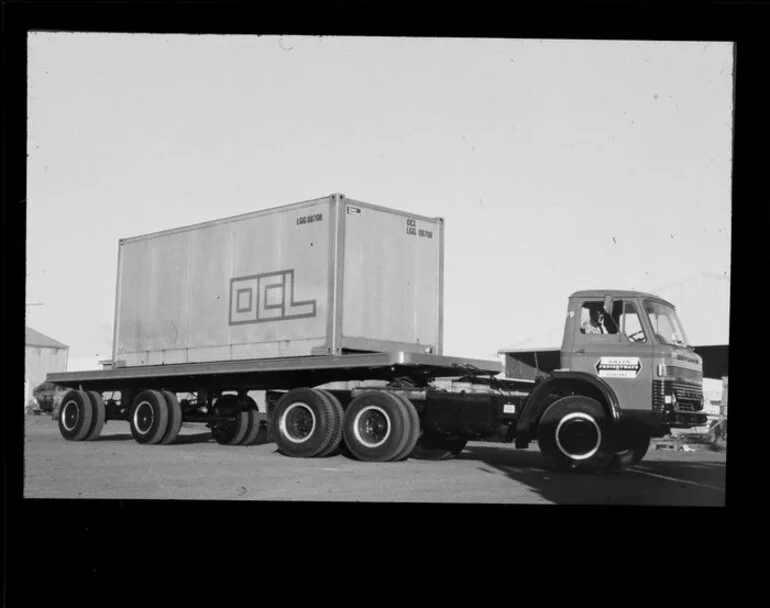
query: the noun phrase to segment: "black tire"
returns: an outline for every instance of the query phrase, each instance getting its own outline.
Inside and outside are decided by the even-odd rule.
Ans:
[[[411,438],[411,422],[407,408],[398,396],[385,391],[364,391],[349,403],[343,421],[343,435],[346,446],[356,459],[364,461],[391,461],[402,455]]]
[[[93,418],[93,408],[90,397],[85,391],[71,390],[64,395],[62,400],[58,424],[61,435],[66,439],[70,441],[83,441],[91,429]]]
[[[411,454],[411,457],[420,460],[427,460],[440,461],[452,459],[461,453],[467,444],[468,439],[460,436],[441,434],[427,428],[419,438],[416,445]]]
[[[650,445],[650,439],[649,435],[639,433],[633,436],[627,441],[625,449],[615,451],[607,469],[618,470],[632,466],[639,463],[645,457]]]
[[[260,429],[261,419],[256,403],[252,398],[248,397],[247,396],[246,401],[248,409],[247,411],[248,419],[248,429],[241,443],[241,445],[247,446],[254,445],[257,441]]]
[[[344,412],[341,404],[338,398],[328,391],[321,389],[315,389],[325,398],[330,405],[336,418],[334,425],[335,431],[328,446],[323,451],[318,454],[318,457],[326,457],[338,453],[342,441],[343,433],[342,424],[344,416]]]
[[[399,398],[404,405],[408,416],[408,433],[409,437],[405,447],[401,454],[397,455],[394,460],[401,461],[408,459],[415,448],[421,434],[420,421],[417,411],[413,403],[405,395],[396,394],[395,396]]]
[[[86,441],[90,441],[99,437],[100,435],[106,420],[106,410],[101,393],[92,390],[87,392],[91,402],[93,415],[92,420],[91,427],[84,439]]]
[[[575,395],[561,398],[550,405],[543,414],[538,424],[538,440],[540,451],[549,463],[558,470],[567,471],[579,470],[594,471],[605,468],[613,455],[609,448],[609,439],[606,415],[601,405],[596,400],[583,396]]]
[[[137,442],[143,444],[156,444],[160,442],[168,428],[168,409],[164,396],[157,390],[146,390],[139,393],[135,398],[132,405],[129,418],[131,433]]]
[[[163,390],[161,393],[165,400],[166,406],[168,410],[168,426],[166,431],[159,443],[165,445],[173,444],[177,439],[181,429],[182,423],[182,410],[178,400],[175,394],[169,391]]]
[[[238,445],[242,443],[249,429],[250,419],[247,411],[241,411],[227,416],[225,420],[215,423],[212,429],[212,434],[218,443],[224,445]],[[233,395],[225,395],[217,399],[214,408],[215,414],[219,408],[229,408],[233,406],[237,403],[237,396]]]
[[[338,433],[337,425],[341,422],[334,407],[324,394],[317,389],[305,388],[297,388],[288,392],[280,398],[273,410],[269,420],[270,433],[280,452],[286,456],[310,458],[325,452]]]

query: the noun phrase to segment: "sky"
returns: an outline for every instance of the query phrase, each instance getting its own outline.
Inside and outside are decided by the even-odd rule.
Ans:
[[[690,340],[715,327],[727,336],[729,299],[732,144],[733,44],[724,42],[699,42],[124,34],[33,32],[28,36],[27,304],[27,324],[70,346],[71,364],[111,356],[118,239],[322,197],[337,192],[356,199],[421,215],[444,217],[446,224],[444,351],[447,355],[494,359],[499,348],[522,343],[534,345],[547,333],[559,335],[569,294],[579,289],[603,288],[651,290],[674,285],[709,283],[707,303],[690,305],[695,327],[680,310]]]

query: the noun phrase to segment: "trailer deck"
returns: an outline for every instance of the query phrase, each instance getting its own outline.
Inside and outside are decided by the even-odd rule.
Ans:
[[[47,380],[57,384],[73,387],[81,386],[87,390],[109,389],[117,384],[125,388],[142,388],[149,378],[170,390],[185,391],[197,390],[200,386],[229,388],[240,385],[255,390],[292,388],[298,386],[316,386],[332,382],[363,380],[388,380],[401,377],[412,378],[436,378],[461,376],[474,367],[477,373],[493,375],[503,372],[501,363],[496,361],[451,357],[439,355],[403,352],[386,353],[363,353],[336,355],[325,355],[163,365],[120,367],[112,369],[54,373],[48,375]]]

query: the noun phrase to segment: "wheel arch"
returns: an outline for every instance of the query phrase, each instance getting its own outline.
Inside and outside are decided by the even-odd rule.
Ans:
[[[527,401],[517,422],[516,430],[519,437],[529,437],[536,429],[537,424],[540,418],[549,405],[555,401],[554,397],[573,395],[581,395],[592,398],[599,402],[611,422],[616,424],[620,419],[620,406],[617,396],[612,388],[602,379],[584,372],[565,371],[563,372],[553,372],[551,376],[535,388]]]

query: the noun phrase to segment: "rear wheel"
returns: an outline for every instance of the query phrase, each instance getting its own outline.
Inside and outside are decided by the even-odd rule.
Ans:
[[[90,399],[93,413],[91,427],[88,433],[83,439],[87,441],[93,440],[99,437],[106,420],[106,410],[101,393],[92,390],[87,392]]]
[[[156,444],[160,442],[168,428],[168,409],[164,396],[157,390],[145,390],[137,395],[132,405],[129,417],[131,432],[136,441],[143,444]]]
[[[254,408],[246,410],[249,418],[249,426],[245,436],[241,444],[247,446],[256,444],[261,426],[261,418],[255,402],[254,404]],[[250,398],[248,400],[254,402]]]
[[[343,424],[343,435],[346,446],[354,457],[363,461],[392,461],[402,456],[411,438],[411,420],[406,406],[398,396],[384,391],[367,391],[359,395],[351,401],[345,413]]]
[[[182,410],[178,400],[175,394],[169,391],[161,391],[165,401],[168,411],[168,427],[165,434],[159,443],[164,444],[173,444],[176,440],[181,429],[182,421]]]
[[[452,435],[440,434],[427,428],[420,437],[411,455],[412,458],[423,460],[448,460],[455,457],[462,452],[466,445],[468,440],[460,436]]]
[[[341,404],[339,400],[334,394],[322,389],[315,389],[327,400],[333,411],[336,420],[333,424],[335,431],[328,446],[322,452],[318,454],[318,457],[325,457],[336,453],[338,450],[342,441],[343,433],[342,423],[344,416],[344,412]]]
[[[282,454],[293,457],[315,457],[325,453],[337,436],[341,422],[333,403],[318,389],[298,388],[288,392],[280,398],[270,416],[269,423],[271,436]]]
[[[237,411],[231,414],[226,414],[227,410],[231,410],[237,406],[237,396],[233,395],[224,395],[217,400],[213,409],[213,413],[226,416],[223,420],[217,421],[212,428],[212,434],[217,442],[223,445],[238,445],[242,443],[249,429],[250,421],[249,415],[247,411]]]
[[[69,390],[62,399],[58,424],[61,435],[66,439],[72,441],[83,441],[91,429],[93,418],[93,408],[90,397],[85,391]]]
[[[541,453],[558,470],[597,470],[606,466],[613,455],[608,449],[608,435],[606,425],[606,417],[602,406],[595,400],[584,396],[574,395],[558,399],[546,409],[538,424],[538,441]]]
[[[415,448],[420,436],[420,420],[413,403],[405,395],[396,394],[395,396],[403,403],[408,417],[408,428],[407,432],[408,438],[406,445],[401,453],[393,459],[399,461],[405,460],[410,457]]]

